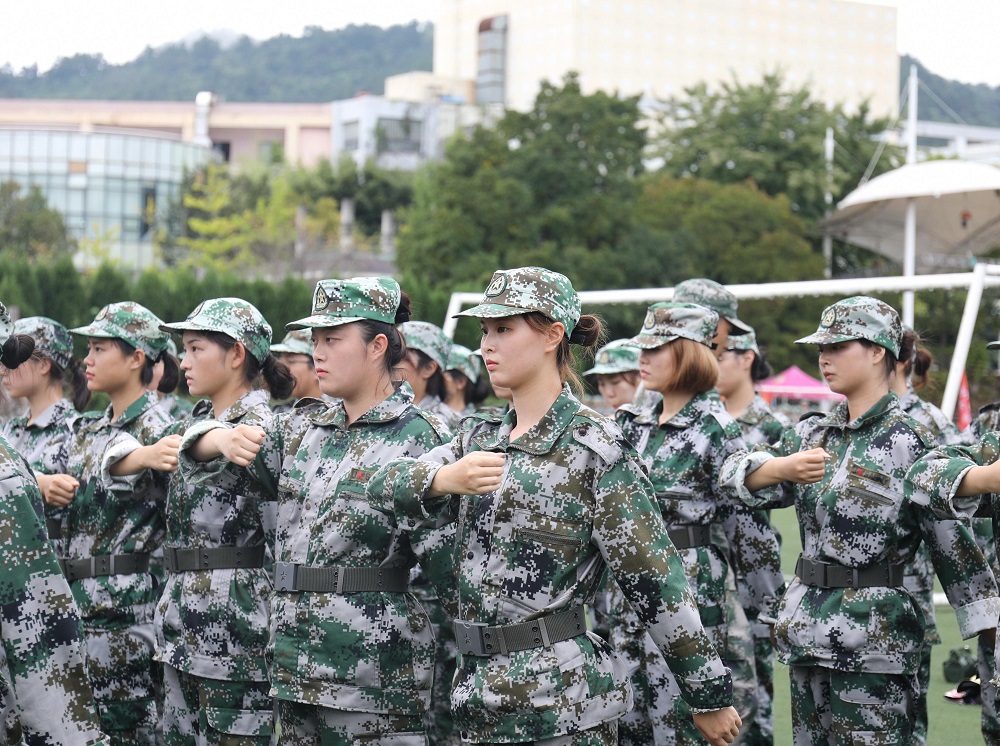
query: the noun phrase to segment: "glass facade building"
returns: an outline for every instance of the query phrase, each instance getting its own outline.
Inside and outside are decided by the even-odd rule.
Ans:
[[[154,265],[153,234],[155,226],[164,226],[174,234],[180,230],[180,225],[171,225],[171,205],[179,202],[185,172],[200,167],[216,157],[210,148],[185,142],[173,135],[133,130],[97,129],[86,131],[32,127],[0,127],[0,182],[15,181],[26,191],[36,185],[45,196],[50,207],[62,213],[72,235],[107,250],[108,258],[119,261],[124,267],[142,268]],[[86,264],[88,257],[81,254],[81,261]]]

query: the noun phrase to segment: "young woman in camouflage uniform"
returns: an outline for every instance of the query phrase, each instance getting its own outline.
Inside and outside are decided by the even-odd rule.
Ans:
[[[421,321],[411,321],[402,324],[400,328],[407,347],[407,352],[398,368],[398,374],[413,390],[415,405],[419,408],[437,415],[452,429],[458,424],[459,415],[444,403],[447,393],[445,374],[452,343],[436,325]]]
[[[0,436],[0,534],[5,538],[0,545],[0,724],[0,746],[27,744],[42,746],[107,746],[111,743],[99,730],[97,712],[87,678],[85,645],[78,610],[46,535],[40,514],[34,508],[42,501],[30,465]],[[34,346],[31,336],[16,333],[6,308],[0,304],[0,368],[5,376],[29,359]]]
[[[171,338],[168,342],[167,352],[155,364],[153,370],[153,378],[147,385],[147,390],[156,392],[161,408],[165,410],[172,419],[177,420],[183,419],[191,413],[193,406],[189,401],[178,396],[176,392],[179,381],[179,367],[177,346]]]
[[[13,418],[3,423],[0,432],[13,447],[26,458],[35,473],[42,499],[46,497],[50,484],[67,471],[69,453],[79,415],[91,398],[83,371],[73,357],[72,339],[67,329],[60,323],[45,317],[27,317],[14,323],[14,333],[30,336],[36,344],[31,358],[15,370],[8,369],[4,375],[4,384],[11,397],[23,397],[29,401],[29,411],[23,416]],[[60,509],[50,505],[44,507],[49,537],[58,557],[62,552],[60,537]],[[64,396],[64,385],[72,391],[72,401]]]
[[[582,374],[595,376],[598,392],[612,413],[625,404],[633,403],[641,380],[639,372],[639,358],[640,350],[627,339],[620,339],[609,343],[597,351],[593,366]]]
[[[719,358],[719,375],[717,390],[724,399],[726,409],[739,426],[743,440],[749,449],[759,444],[771,445],[779,441],[784,431],[790,424],[783,416],[774,412],[761,396],[756,393],[755,384],[771,375],[771,370],[757,344],[755,333],[752,329],[745,334],[730,336],[726,347]],[[746,581],[736,562],[736,584],[740,603],[751,625],[753,637],[757,683],[757,712],[741,742],[746,746],[762,746],[774,743],[773,724],[773,687],[774,653],[768,626],[758,621],[758,611],[754,608]],[[753,511],[753,518],[763,525],[770,526],[768,511]]]
[[[251,475],[264,485],[276,485],[278,506],[270,646],[272,695],[277,698],[282,744],[325,744],[388,743],[410,746],[425,743],[423,716],[428,706],[435,649],[427,616],[407,589],[410,569],[416,561],[409,537],[415,523],[402,525],[372,507],[365,498],[365,487],[376,466],[398,456],[418,456],[443,441],[446,430],[438,419],[413,407],[410,388],[394,386],[391,373],[406,351],[395,323],[408,317],[408,302],[393,279],[383,277],[320,281],[315,291],[311,315],[288,326],[313,330],[315,367],[325,394],[343,398],[335,404],[319,405],[313,399],[301,402],[270,431],[254,426],[216,422],[198,424],[188,431],[182,451],[183,468],[195,478],[216,464],[220,455],[240,466],[252,464]]]
[[[276,491],[251,478],[246,470],[226,461],[211,478],[193,482],[179,473],[172,478],[167,496],[164,559],[168,578],[155,614],[157,656],[164,664],[164,733],[167,746],[239,744],[269,744],[273,731],[273,710],[264,652],[268,638],[271,585],[265,547],[273,546],[276,515]],[[271,328],[254,306],[238,298],[221,298],[202,302],[184,321],[162,325],[163,330],[182,334],[185,353],[181,367],[192,395],[202,397],[190,416],[172,428],[181,433],[197,423],[209,420],[275,430],[277,420],[268,405],[269,397],[287,398],[294,382],[287,368],[270,354]],[[139,448],[110,468],[113,475],[132,474],[132,463],[142,463],[143,449]]]
[[[152,377],[152,366],[166,351],[167,335],[158,328],[162,321],[138,303],[122,302],[104,307],[91,324],[70,331],[88,338],[89,352],[84,360],[89,389],[106,393],[112,402],[104,412],[87,413],[80,422],[69,457],[67,479],[49,487],[48,502],[68,508],[62,514],[61,531],[65,552],[62,564],[81,612],[86,635],[90,678],[98,705],[102,727],[116,745],[154,744],[157,714],[154,690],[153,615],[160,588],[150,569],[150,556],[160,548],[164,530],[162,505],[167,479],[160,473],[145,473],[127,485],[110,488],[106,476],[105,453],[119,441],[135,439],[144,444],[156,443],[170,424],[170,419],[158,405],[156,395],[145,388]],[[154,451],[148,466],[176,466],[176,443]]]
[[[736,493],[719,487],[718,480],[725,457],[746,450],[737,426],[714,391],[719,367],[711,348],[719,317],[711,308],[691,303],[658,303],[649,307],[640,333],[630,341],[640,349],[640,371],[645,388],[661,396],[652,409],[626,405],[617,412],[625,435],[637,448],[649,470],[665,528],[679,551],[704,625],[724,662],[733,672],[737,711],[748,727],[755,715],[757,686],[750,626],[738,600],[730,554],[746,578],[753,609],[771,609],[784,588],[777,540],[767,521],[761,521],[737,499]],[[613,643],[630,661],[637,695],[637,710],[623,722],[623,741],[632,744],[698,743],[699,736],[692,726],[673,674],[644,631],[639,619],[616,594],[610,626]]]
[[[291,411],[296,401],[307,398],[320,400],[324,398],[315,369],[315,364],[312,356],[313,344],[310,331],[302,329],[289,331],[280,343],[270,345],[271,352],[283,363],[287,366],[293,377],[295,384],[289,398],[285,401],[280,400],[272,405],[272,409],[276,414]]]
[[[477,408],[489,395],[489,387],[482,374],[481,357],[462,345],[452,343],[445,372],[446,397],[445,402],[460,418],[475,412]]]
[[[913,489],[906,474],[931,443],[928,433],[900,410],[896,396],[888,389],[903,335],[897,314],[890,306],[870,297],[853,297],[826,308],[816,333],[797,342],[819,344],[819,366],[831,389],[847,397],[831,413],[807,415],[775,445],[731,459],[726,465],[726,479],[750,506],[776,502],[797,507],[803,548],[793,579],[774,616],[761,621],[773,622],[778,656],[790,669],[794,739],[797,745],[877,743],[911,743],[918,670],[925,639],[925,621],[917,602],[903,586],[903,569],[921,542],[926,541],[935,567],[966,637],[997,625],[998,595],[993,577],[948,491]]]
[[[617,745],[617,721],[630,709],[632,696],[624,666],[604,640],[586,629],[585,610],[606,569],[610,570],[678,676],[683,695],[696,713],[694,718],[712,745],[720,746],[733,740],[740,722],[731,704],[731,680],[702,626],[682,566],[655,507],[652,488],[635,453],[614,423],[582,405],[564,384],[571,374],[571,343],[595,347],[601,323],[592,316],[581,317],[579,298],[566,277],[540,267],[496,271],[481,304],[463,314],[481,319],[483,357],[494,385],[511,389],[513,406],[501,419],[476,416],[464,419],[457,438],[421,459],[399,459],[382,467],[369,484],[370,500],[402,521],[456,520],[460,618],[454,622],[460,656],[452,693],[452,709],[464,743],[533,743],[549,746]]]

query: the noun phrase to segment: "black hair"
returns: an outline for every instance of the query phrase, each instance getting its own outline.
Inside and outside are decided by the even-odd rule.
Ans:
[[[885,355],[883,359],[883,368],[884,378],[887,382],[895,372],[896,368],[897,358],[889,349],[869,340],[863,339],[856,340],[866,348],[881,347],[885,350]]]
[[[369,344],[380,334],[385,336],[388,344],[385,359],[385,366],[388,373],[392,374],[406,356],[407,348],[402,333],[394,324],[400,324],[410,319],[410,298],[405,292],[401,292],[400,303],[396,311],[393,324],[370,319],[362,319],[356,322],[361,332],[362,338],[365,344]]]
[[[921,390],[927,383],[929,370],[933,362],[933,356],[923,345],[919,336],[914,330],[906,329],[903,334],[900,346],[899,360],[904,363],[904,374],[910,377],[914,389]]]
[[[140,378],[142,385],[147,386],[153,380],[155,364],[161,360],[164,364],[164,371],[157,389],[161,393],[172,393],[176,388],[179,381],[179,367],[176,359],[164,349],[156,358],[146,355]],[[131,356],[137,348],[121,338],[114,337],[110,340],[117,346],[124,356]]]
[[[31,336],[23,334],[12,334],[0,348],[0,363],[9,370],[13,370],[30,358],[35,348],[35,341]]]
[[[433,361],[424,351],[413,348],[412,351],[417,355],[418,361],[417,369],[422,369],[433,364],[436,368],[435,372],[427,379],[427,394],[438,399],[443,401],[447,396],[447,391],[443,372],[440,365]]]
[[[70,392],[73,405],[76,410],[82,412],[89,403],[92,394],[87,385],[87,381],[82,366],[79,361],[71,358],[68,366],[64,369],[53,358],[36,348],[32,354],[33,358],[40,361],[47,360],[50,364],[48,375],[51,384],[67,388]]]
[[[754,357],[750,372],[751,380],[755,383],[770,377],[773,372],[772,366],[768,362],[763,352],[759,353],[754,353]]]
[[[460,377],[465,379],[468,383],[463,390],[464,401],[467,406],[481,403],[487,398],[490,392],[490,388],[486,380],[486,376],[481,375],[474,381],[470,380],[464,373],[457,369],[446,370],[446,374],[456,381]]]
[[[582,315],[570,334],[568,329],[560,343],[557,353],[557,366],[561,380],[569,383],[577,394],[581,394],[584,389],[582,381],[574,369],[574,357],[571,345],[575,344],[590,350],[595,349],[604,338],[604,328],[600,318],[592,315]],[[545,333],[555,322],[547,316],[536,311],[523,314],[524,318],[529,327],[538,332]]]
[[[246,381],[253,386],[261,377],[272,398],[279,400],[288,399],[292,394],[295,384],[295,379],[286,365],[269,352],[263,362],[259,363],[251,353],[246,349],[243,367],[243,373]],[[200,331],[199,334],[209,341],[218,345],[227,351],[235,346],[237,340],[225,333],[214,331]]]

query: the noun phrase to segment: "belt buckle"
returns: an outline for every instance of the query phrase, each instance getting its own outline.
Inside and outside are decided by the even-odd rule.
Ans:
[[[296,583],[297,565],[292,563],[282,562],[275,562],[274,590],[280,592],[294,592],[296,589]]]
[[[168,572],[174,573],[178,572],[178,547],[164,547],[164,564]]]
[[[455,634],[458,651],[463,654],[468,654],[480,657],[485,657],[489,655],[485,647],[483,632],[487,625],[479,623],[470,622],[454,619]]]

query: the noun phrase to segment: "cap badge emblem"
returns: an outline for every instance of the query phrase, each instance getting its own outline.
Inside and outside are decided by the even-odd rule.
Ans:
[[[496,273],[494,277],[485,292],[485,297],[495,297],[501,295],[507,288],[508,283],[506,273]]]
[[[837,319],[837,314],[835,308],[830,308],[825,311],[821,321],[821,327],[828,328],[833,326]]]
[[[325,290],[322,286],[318,286],[315,294],[314,305],[314,311],[322,311],[329,305],[330,301],[329,297]]]

